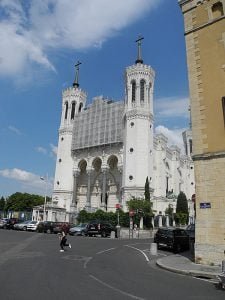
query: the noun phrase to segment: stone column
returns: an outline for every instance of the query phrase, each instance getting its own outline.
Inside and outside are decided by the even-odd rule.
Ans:
[[[91,170],[87,170],[88,179],[87,192],[87,196],[86,207],[87,211],[89,211],[91,207]]]
[[[73,192],[72,201],[72,205],[76,206],[77,192],[77,178],[79,175],[79,171],[75,170],[77,171],[74,171],[73,175],[74,179],[73,184]]]
[[[166,227],[169,227],[169,215],[166,215]]]
[[[158,227],[162,227],[162,215],[159,215],[158,223]]]
[[[72,199],[70,207],[70,222],[73,223],[75,222],[75,217],[77,205],[77,178],[79,175],[79,171],[77,170],[76,169],[73,173],[73,190]]]
[[[120,204],[123,205],[122,200],[122,195],[123,197],[122,192],[122,178],[123,170],[123,166],[118,166],[119,174],[120,174],[119,183],[119,192],[118,190],[119,194],[119,199],[118,199]]]
[[[107,171],[105,167],[104,169],[102,169],[103,176],[102,187],[102,200],[101,207],[105,208],[105,203],[106,187],[106,171]]]

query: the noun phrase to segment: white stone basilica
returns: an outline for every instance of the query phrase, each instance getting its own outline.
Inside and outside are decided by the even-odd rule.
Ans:
[[[191,159],[191,144],[192,140],[190,130],[184,131],[183,136],[186,155],[182,155],[180,149],[176,146],[169,147],[167,137],[161,134],[154,135],[154,124],[153,97],[155,72],[150,66],[143,63],[141,52],[141,39],[139,39],[137,60],[134,65],[127,67],[125,71],[125,96],[123,102],[116,102],[107,99],[102,96],[95,97],[90,105],[86,105],[87,93],[78,86],[79,62],[76,66],[76,74],[73,86],[63,91],[62,96],[62,110],[54,184],[52,199],[52,212],[46,210],[53,221],[59,220],[59,210],[65,214],[65,220],[68,221],[82,209],[93,212],[100,208],[105,211],[116,211],[116,204],[120,204],[123,210],[127,211],[126,202],[133,197],[144,198],[144,188],[147,175],[150,182],[151,199],[156,216],[160,212],[164,214],[169,205],[176,209],[176,197],[180,191],[184,192],[189,200],[190,208],[190,215],[193,215],[191,197],[194,193],[194,176],[193,163]],[[55,206],[55,216],[53,211]]]

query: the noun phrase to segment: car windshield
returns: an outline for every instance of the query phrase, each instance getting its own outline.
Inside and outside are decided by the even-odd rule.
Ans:
[[[30,224],[36,224],[38,222],[36,221],[31,221]]]

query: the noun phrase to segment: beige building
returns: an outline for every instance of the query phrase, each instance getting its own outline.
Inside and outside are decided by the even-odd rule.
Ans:
[[[225,13],[225,0],[180,0],[179,3],[183,13],[184,20],[187,60],[189,80],[193,142],[193,157],[195,170],[196,192],[196,227],[195,260],[197,263],[208,264],[221,264],[222,260],[225,260]]]

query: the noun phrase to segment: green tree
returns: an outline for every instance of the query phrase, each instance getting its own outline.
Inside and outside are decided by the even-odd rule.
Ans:
[[[178,196],[177,200],[176,213],[176,222],[183,225],[187,223],[188,221],[189,214],[188,209],[188,204],[187,199],[185,193],[184,193],[181,191]]]
[[[145,200],[151,201],[150,200],[150,194],[149,181],[148,176],[147,176],[145,184],[145,191],[144,196],[145,194]]]
[[[171,216],[169,217],[173,217],[173,208],[171,204],[169,204],[165,211],[165,214]]]
[[[127,205],[129,210],[139,211],[144,213],[145,214],[152,214],[151,204],[149,200],[142,199],[133,197],[131,200],[127,201]]]
[[[17,192],[8,197],[8,198],[5,204],[5,209],[6,211],[10,210],[15,211],[21,211],[32,210],[34,206],[44,204],[44,198],[43,196],[25,193],[21,193]]]
[[[2,196],[0,199],[0,211],[4,211],[5,207],[5,198]]]

